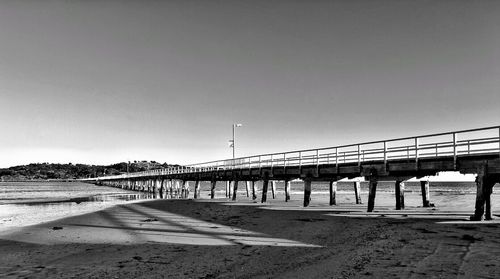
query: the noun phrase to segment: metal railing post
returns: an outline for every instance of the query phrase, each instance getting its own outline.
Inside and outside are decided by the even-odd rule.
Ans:
[[[319,175],[319,149],[316,149],[316,175],[320,176]]]
[[[415,156],[418,161],[419,155],[419,139],[417,138],[415,138]]]
[[[286,157],[286,153],[283,153],[283,164],[284,172],[286,169],[287,162]]]
[[[384,161],[384,165],[388,164],[387,163],[387,144],[385,140],[383,144],[384,148],[383,155]]]
[[[358,143],[357,148],[357,154],[358,166],[362,165],[361,164],[361,159],[360,150],[360,146]]]
[[[338,167],[338,148],[335,148],[335,163],[337,169]]]
[[[454,166],[454,170],[456,170],[457,166],[457,138],[456,133],[453,133],[453,156]]]

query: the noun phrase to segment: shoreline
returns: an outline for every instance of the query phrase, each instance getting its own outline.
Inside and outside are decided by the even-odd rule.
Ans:
[[[90,201],[90,197],[79,197],[62,200],[38,200],[29,202],[0,204],[0,213],[0,232],[8,228],[29,226],[56,220],[61,218],[95,212],[120,204],[136,203],[150,200],[150,199],[115,200],[108,201],[104,199],[97,201]],[[317,207],[332,210],[340,206],[355,206],[362,211],[366,211],[366,203],[368,199],[368,192],[361,190],[361,198],[362,204],[356,206],[354,193],[350,191],[338,191],[336,197],[338,205],[329,206],[329,197],[328,192],[312,191],[310,207],[302,208],[303,193],[294,190],[291,194],[292,200],[288,204],[294,204],[298,210],[312,210]],[[464,211],[471,215],[474,211],[475,194],[469,193],[431,192],[430,200],[435,206],[432,210],[457,211]],[[276,191],[276,197],[274,200],[269,192],[267,203],[261,204],[261,192],[258,190],[258,197],[254,202],[247,197],[245,191],[238,191],[238,202],[246,202],[264,207],[271,207],[277,204],[284,203],[284,191]],[[384,210],[393,210],[395,206],[394,192],[388,192],[380,191],[375,198],[375,207]],[[417,192],[405,192],[405,200],[406,208],[411,210],[421,208],[421,194]],[[233,203],[230,199],[224,197],[224,191],[217,191],[215,201]],[[199,201],[210,201],[209,192],[202,191]],[[500,194],[492,193],[492,203],[494,206],[496,200],[500,200]],[[174,201],[180,199],[151,199],[153,201]],[[132,192],[128,195],[139,195],[147,193]],[[122,194],[108,194],[112,196]],[[495,206],[491,209],[495,212]]]
[[[7,278],[14,278],[22,275],[34,278],[55,277],[89,277],[110,278],[119,277],[224,278],[323,278],[368,277],[388,278],[440,276],[451,277],[492,276],[500,272],[497,259],[500,255],[499,221],[476,222],[466,221],[465,211],[448,212],[440,209],[412,207],[398,213],[377,205],[373,213],[366,213],[365,205],[342,204],[334,207],[322,204],[313,204],[310,209],[301,207],[298,198],[288,203],[275,200],[264,205],[243,199],[233,202],[223,199],[203,200],[156,200],[120,205],[95,212],[61,219],[0,234],[3,249],[0,254],[4,261],[0,276]]]

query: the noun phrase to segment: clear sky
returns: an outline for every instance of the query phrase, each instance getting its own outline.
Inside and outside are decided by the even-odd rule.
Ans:
[[[104,1],[0,0],[0,167],[36,162],[47,162],[104,164],[130,160],[150,160],[183,164],[229,158],[232,153],[227,144],[233,123],[242,123],[243,127],[237,129],[237,156],[335,145],[495,125],[500,123],[500,1],[354,1],[252,0],[203,1],[186,0],[172,1]]]

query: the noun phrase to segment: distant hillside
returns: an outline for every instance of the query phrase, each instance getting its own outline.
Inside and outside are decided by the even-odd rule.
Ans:
[[[105,166],[97,165],[75,164],[61,164],[39,163],[12,167],[8,168],[0,169],[0,181],[11,181],[34,180],[59,179],[73,179],[86,178],[107,175],[113,175],[125,173],[127,172],[127,163],[124,162]],[[177,165],[170,165],[166,163],[160,163],[153,161],[135,161],[130,163],[129,167],[129,172],[136,172],[163,168],[171,166],[179,166]]]

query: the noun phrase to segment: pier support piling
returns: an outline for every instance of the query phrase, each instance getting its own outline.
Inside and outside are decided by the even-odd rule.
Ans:
[[[166,182],[166,198],[172,198],[172,182],[169,178]]]
[[[153,198],[156,199],[159,195],[159,181],[158,179],[154,179],[153,182]]]
[[[159,197],[160,199],[164,199],[165,188],[164,187],[165,180],[164,179],[160,179],[159,182],[160,182],[159,191]]]
[[[262,196],[261,203],[265,203],[267,200],[267,193],[268,189],[269,181],[266,177],[263,181]]]
[[[200,181],[198,180],[196,181],[195,182],[194,198],[194,199],[198,199],[200,194]]]
[[[336,205],[336,198],[337,186],[337,182],[335,181],[330,181],[329,186],[329,192],[330,196],[329,203],[331,205]]]
[[[238,185],[239,181],[238,180],[234,180],[233,184],[234,186],[232,200],[234,201],[236,200]]]
[[[182,184],[181,194],[181,198],[185,198],[184,199],[188,198],[189,194],[189,181],[183,181]]]
[[[423,181],[420,181],[421,185],[421,191],[422,195],[423,207],[430,207],[429,194],[429,181],[427,180]]]
[[[378,185],[378,179],[376,171],[372,170],[372,172],[369,178],[369,188],[368,207],[367,212],[372,212],[374,208],[375,202],[377,183]]]
[[[396,206],[396,210],[399,210],[404,209],[405,205],[404,204],[404,183],[401,181],[396,181],[395,184],[395,192]]]
[[[491,209],[491,196],[493,187],[495,183],[494,177],[487,175],[486,171],[486,167],[479,172],[476,178],[476,185],[477,189],[474,215],[470,216],[470,220],[477,221],[483,220],[483,213],[486,220],[492,220]]]
[[[250,181],[246,181],[245,185],[246,187],[246,193],[247,197],[250,197],[249,192],[250,194]]]
[[[290,198],[291,182],[288,180],[286,180],[285,183],[285,202],[287,202],[291,199]]]
[[[257,199],[256,188],[256,181],[251,181],[252,195],[252,200],[256,200]]]
[[[214,199],[215,193],[215,189],[217,181],[213,180],[212,182],[211,180],[211,195],[210,193],[211,199]]]
[[[174,181],[171,179],[170,178],[167,182],[169,195],[169,198],[173,198],[174,196]]]
[[[270,184],[271,182],[271,186],[272,198],[275,199],[276,195],[276,181],[271,181]]]
[[[180,197],[180,182],[179,180],[175,180],[175,197],[178,198]]]
[[[359,180],[354,182],[354,186],[355,198],[356,204],[362,204],[361,197],[361,193],[360,188],[361,182]]]
[[[303,206],[306,207],[310,204],[311,198],[311,188],[312,182],[310,179],[306,179],[305,181],[304,179],[304,197]]]

